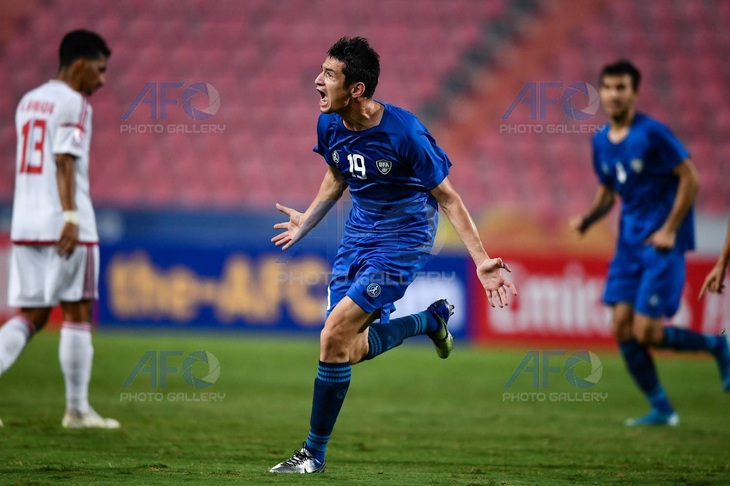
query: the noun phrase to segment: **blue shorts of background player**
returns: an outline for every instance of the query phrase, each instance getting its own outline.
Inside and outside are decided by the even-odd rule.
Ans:
[[[683,252],[676,249],[661,251],[650,245],[635,246],[620,242],[615,255],[610,264],[604,294],[604,303],[611,305],[622,303],[631,304],[637,313],[656,318],[665,317],[669,318],[676,314],[680,304],[685,275],[685,256]]]
[[[333,274],[328,289],[328,297],[327,316],[346,295],[368,313],[380,310],[380,322],[384,324],[388,323],[390,314],[395,308],[394,302],[402,298],[406,290],[432,255],[422,249],[398,249],[398,251],[371,247],[367,248],[342,244],[333,266]]]
[[[604,294],[604,303],[613,307],[620,305],[630,305],[638,317],[644,319],[649,318],[659,320],[673,317],[679,308],[686,274],[685,253],[675,247],[668,250],[660,250],[649,244],[630,244],[619,240],[616,253],[610,264]],[[632,339],[619,342],[619,347],[630,372],[652,406],[652,410],[646,415],[625,421],[627,425],[677,425],[680,421],[660,382],[651,356],[646,349],[647,345],[678,350],[709,351],[717,358],[724,390],[730,390],[730,376],[728,372],[729,349],[726,339],[722,336],[705,335],[692,330],[671,325],[664,325],[662,338],[659,344]]]

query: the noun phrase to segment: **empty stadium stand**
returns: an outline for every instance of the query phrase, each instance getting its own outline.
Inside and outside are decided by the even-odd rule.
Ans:
[[[702,173],[701,210],[720,214],[730,206],[730,107],[723,95],[730,83],[730,33],[730,4],[719,0],[623,1],[601,2],[477,0],[391,0],[377,3],[328,0],[223,0],[212,2],[202,0],[52,1],[34,3],[0,42],[0,82],[5,87],[0,106],[0,202],[11,202],[15,145],[14,107],[23,92],[55,75],[57,45],[64,31],[85,26],[105,36],[114,52],[109,66],[107,87],[93,96],[92,191],[98,205],[129,207],[268,208],[277,200],[295,205],[307,204],[319,185],[325,166],[313,151],[318,110],[313,83],[329,45],[341,35],[367,35],[382,56],[382,75],[376,98],[396,103],[423,116],[456,163],[453,179],[471,206],[481,210],[500,206],[515,207],[551,219],[585,207],[596,185],[590,169],[589,133],[545,133],[547,125],[581,126],[605,123],[600,112],[586,120],[573,120],[552,103],[543,118],[530,118],[529,107],[521,103],[505,121],[502,117],[525,83],[559,82],[564,86],[585,81],[597,86],[596,73],[602,64],[620,57],[633,58],[645,73],[640,108],[668,123],[690,148]],[[180,104],[183,88],[169,88],[165,117],[143,102],[122,119],[146,85],[205,82],[221,95],[218,111],[200,94],[192,106],[213,113],[207,120],[193,120]],[[543,125],[543,133],[505,133],[504,125]],[[210,124],[223,133],[167,133],[171,126],[189,130]],[[139,133],[144,125],[161,126],[165,133]],[[588,103],[577,94],[574,104]]]

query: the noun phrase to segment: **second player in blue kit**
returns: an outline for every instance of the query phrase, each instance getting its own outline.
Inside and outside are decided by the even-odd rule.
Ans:
[[[605,129],[593,139],[594,169],[602,185],[616,192],[622,199],[621,229],[616,254],[610,266],[604,298],[605,303],[634,302],[635,312],[655,318],[674,315],[679,308],[681,293],[685,278],[684,253],[695,248],[693,207],[689,207],[674,235],[674,244],[659,245],[647,244],[653,233],[660,230],[670,214],[681,178],[674,174],[677,167],[689,160],[689,153],[664,125],[641,113],[636,113],[628,135],[619,143],[611,142]]]
[[[488,257],[469,212],[448,179],[451,162],[417,118],[406,110],[372,99],[380,72],[379,56],[363,37],[339,39],[329,50],[315,85],[320,97],[316,152],[323,156],[328,167],[317,195],[305,213],[277,204],[277,208],[289,217],[289,221],[274,225],[283,232],[271,240],[286,250],[306,235],[349,188],[352,200],[352,207],[333,267],[333,274],[328,289],[327,318],[320,337],[320,357],[314,388],[310,429],[302,448],[269,470],[274,473],[324,473],[327,445],[350,384],[352,365],[375,357],[399,345],[410,336],[427,335],[433,342],[439,357],[446,358],[451,354],[453,338],[446,327],[453,308],[444,300],[436,301],[423,312],[390,320],[394,305],[429,259],[438,223],[438,210],[444,212],[465,244],[476,266],[477,275],[492,306],[508,305],[508,292],[516,293],[514,285],[503,277],[501,269],[510,269],[501,259]]]
[[[600,79],[600,98],[611,123],[593,137],[593,165],[599,181],[599,187],[592,205],[584,215],[574,219],[571,226],[581,234],[610,211],[617,196],[622,200],[619,234],[615,254],[610,264],[603,300],[613,310],[613,331],[628,370],[651,405],[650,413],[625,421],[628,426],[661,425],[678,426],[679,417],[669,400],[659,380],[649,347],[668,348],[684,351],[707,351],[716,358],[723,388],[730,391],[730,349],[724,336],[707,335],[686,328],[665,324],[664,320],[672,317],[679,308],[685,277],[685,253],[695,246],[693,204],[698,188],[698,176],[689,153],[665,125],[634,110],[641,74],[629,61],[619,61],[604,67]]]

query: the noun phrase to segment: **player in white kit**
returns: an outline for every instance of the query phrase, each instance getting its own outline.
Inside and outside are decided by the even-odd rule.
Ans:
[[[94,212],[89,193],[89,156],[92,110],[87,98],[105,83],[106,64],[111,52],[102,38],[93,32],[78,29],[65,35],[60,46],[60,67],[56,78],[27,93],[21,100],[16,111],[17,153],[14,201],[11,234],[12,243],[8,300],[10,306],[19,308],[20,312],[0,327],[0,376],[14,363],[31,337],[47,323],[53,307],[60,304],[63,315],[59,349],[59,358],[66,387],[66,411],[61,424],[69,428],[119,428],[119,421],[99,416],[88,403],[88,385],[92,369],[91,316],[92,303],[97,297],[99,262],[98,238]]]

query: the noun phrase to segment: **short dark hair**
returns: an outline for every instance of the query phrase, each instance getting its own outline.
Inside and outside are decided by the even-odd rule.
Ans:
[[[95,33],[87,30],[79,29],[67,33],[62,40],[59,49],[59,54],[60,66],[64,67],[69,65],[79,58],[92,59],[97,59],[101,57],[110,57],[111,51],[102,37]]]
[[[618,60],[603,67],[599,80],[601,83],[605,76],[619,76],[627,74],[631,77],[633,90],[637,93],[641,79],[641,73],[629,60]]]
[[[343,73],[345,77],[345,85],[349,86],[354,83],[361,82],[365,85],[364,97],[368,98],[372,98],[376,89],[380,72],[380,59],[378,54],[369,44],[368,39],[361,37],[342,37],[329,49],[328,56],[344,63]]]

